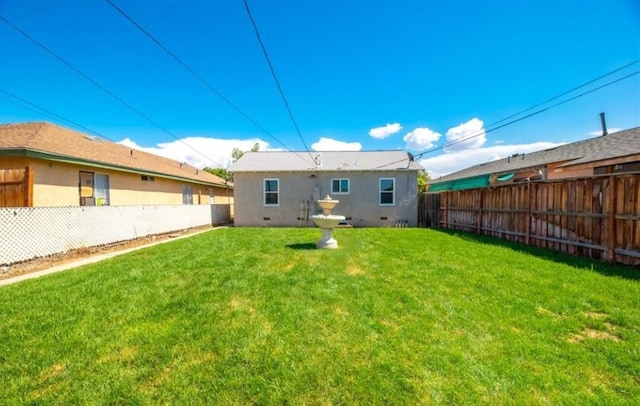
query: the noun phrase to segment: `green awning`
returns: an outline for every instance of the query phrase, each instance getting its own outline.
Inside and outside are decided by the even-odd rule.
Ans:
[[[505,181],[510,180],[515,176],[515,173],[508,173],[510,174],[505,174],[496,178],[497,181],[501,182]]]
[[[468,189],[481,188],[489,186],[490,175],[481,175],[476,177],[440,182],[432,183],[429,185],[428,192],[436,192]]]

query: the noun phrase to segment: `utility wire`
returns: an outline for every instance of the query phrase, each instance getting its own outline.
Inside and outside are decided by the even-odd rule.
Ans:
[[[526,119],[537,115],[569,102],[586,95],[612,85],[616,83],[634,76],[640,74],[640,70],[606,83],[602,85],[547,107],[536,111],[519,118],[515,119],[496,127],[482,131],[460,139],[450,141],[440,146],[429,149],[413,155],[415,160],[429,153],[444,149],[452,145],[463,142],[508,126]],[[406,161],[408,158],[389,163],[376,168],[381,168],[387,166]],[[549,100],[558,99],[555,97]],[[625,66],[626,68],[632,64]],[[499,121],[503,122],[505,119]],[[608,74],[601,77],[607,76]],[[620,70],[619,68],[616,72]]]
[[[588,81],[582,84],[544,101],[536,104],[521,111],[516,113],[497,121],[487,125],[488,128],[492,126],[508,120],[519,115],[555,100],[559,98],[591,84],[611,75],[627,68],[639,62],[640,62],[640,59],[639,59],[600,76],[594,79]]]
[[[101,133],[98,132],[78,123],[58,114],[44,108],[3,89],[0,89],[0,92],[10,96],[34,108],[32,108],[21,105],[10,99],[0,95],[0,99],[25,109],[39,114],[43,114],[52,118],[56,118],[69,124],[77,128],[81,129],[118,145],[119,143]],[[151,153],[145,151],[141,151],[147,154],[153,159],[164,164],[166,163],[160,160],[160,158],[168,159],[174,161],[174,159]]]
[[[221,99],[257,128],[272,139],[289,151],[291,151],[291,149],[249,116],[241,109],[212,85],[203,77],[194,70],[173,52],[165,46],[146,29],[112,1],[110,0],[105,0],[108,4],[145,35],[168,55],[172,58],[200,82]]]
[[[170,131],[165,128],[119,97],[111,91],[81,71],[69,62],[57,54],[23,30],[12,23],[4,17],[0,15],[0,19],[9,26],[42,49],[88,81],[134,112],[142,118],[159,129],[172,137],[200,155],[209,161],[211,161],[218,165],[223,166],[211,158],[205,155],[197,149],[189,145]]]
[[[0,88],[0,93],[3,93],[31,107],[31,108],[21,105],[10,99],[4,97],[0,97],[1,98],[6,101],[24,109],[29,110],[38,114],[43,114],[51,118],[57,119],[67,123],[72,126],[81,129],[90,133],[106,139],[110,141],[115,142],[101,134],[65,117],[46,109],[16,95],[12,93]]]
[[[248,17],[254,29],[256,37],[261,47],[272,76],[273,77],[281,97],[299,138],[300,138],[306,150],[309,154],[312,160],[315,161],[302,135],[296,120],[290,107],[276,73],[266,48],[263,42],[257,25],[253,17],[247,0],[243,0]]]

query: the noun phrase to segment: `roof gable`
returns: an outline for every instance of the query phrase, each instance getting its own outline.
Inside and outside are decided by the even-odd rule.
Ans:
[[[129,147],[45,122],[33,122],[31,123],[7,124],[0,125],[0,151],[24,150],[39,154],[44,159],[57,159],[101,167],[105,167],[128,172],[152,174],[156,176],[182,179],[199,183],[226,186],[225,181],[219,177],[189,165],[153,154],[129,148]]]
[[[231,171],[235,173],[250,172],[289,172],[330,171],[376,171],[406,169],[417,171],[423,169],[420,165],[410,160],[408,155],[402,151],[337,151],[315,152],[265,151],[247,152],[231,166]]]

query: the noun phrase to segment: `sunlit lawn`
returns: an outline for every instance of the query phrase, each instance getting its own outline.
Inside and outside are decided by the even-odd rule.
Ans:
[[[0,288],[0,404],[248,404],[417,404],[424,403],[469,404],[631,404],[640,402],[640,271],[548,253],[475,236],[422,229],[337,229],[338,250],[313,250],[319,229],[264,229],[234,228],[213,231],[135,252],[83,268]]]

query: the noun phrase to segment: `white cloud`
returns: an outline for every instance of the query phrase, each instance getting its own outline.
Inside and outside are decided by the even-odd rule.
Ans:
[[[446,147],[445,152],[453,152],[477,149],[481,147],[486,141],[486,134],[483,125],[483,121],[477,118],[473,118],[467,122],[459,125],[448,130],[446,134],[447,143],[455,142],[454,144]]]
[[[250,150],[256,142],[260,144],[260,150],[278,150],[268,148],[269,144],[257,138],[243,140],[235,139],[229,140],[204,137],[187,137],[180,140],[165,143],[161,143],[154,147],[141,147],[129,138],[124,139],[118,143],[128,147],[158,155],[181,162],[185,162],[198,168],[211,167],[221,167],[228,168],[232,160],[231,155],[233,148],[238,148],[244,151]]]
[[[499,145],[483,148],[470,149],[462,151],[449,152],[436,157],[423,159],[419,162],[434,180],[441,176],[483,163],[507,157],[516,153],[529,153],[555,147],[563,144],[562,143],[542,142],[530,143],[532,144]]]
[[[592,131],[588,133],[589,136],[594,137],[601,136],[602,134],[602,130],[598,130],[596,131]],[[607,128],[607,133],[610,134],[621,131],[623,129],[619,128],[609,128],[608,130]]]
[[[362,145],[358,142],[345,142],[332,139],[331,138],[321,137],[317,142],[311,145],[311,148],[315,151],[359,151],[362,149]]]
[[[410,132],[405,135],[403,139],[406,143],[406,148],[413,150],[422,150],[427,148],[431,148],[435,143],[442,135],[428,128],[424,127],[419,127]]]
[[[385,126],[373,128],[369,131],[369,135],[373,138],[378,139],[384,139],[388,137],[393,134],[397,133],[402,130],[403,127],[398,123],[394,123],[392,124],[388,124]]]

